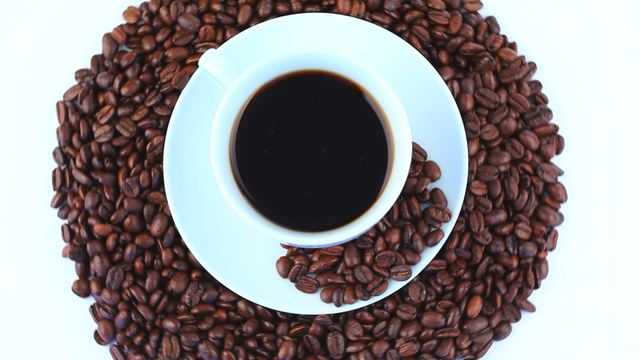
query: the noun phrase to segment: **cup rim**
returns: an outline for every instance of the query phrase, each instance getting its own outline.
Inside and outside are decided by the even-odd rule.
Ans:
[[[210,137],[210,161],[217,186],[219,186],[226,202],[244,221],[278,242],[293,246],[314,248],[338,245],[360,236],[382,219],[392,207],[403,188],[409,172],[412,149],[412,142],[408,117],[402,103],[389,84],[364,64],[335,54],[305,50],[276,55],[253,64],[239,75],[227,88],[215,112]],[[390,146],[391,160],[384,183],[374,203],[358,217],[348,223],[329,230],[313,232],[302,231],[285,227],[272,221],[252,205],[243,192],[236,180],[233,168],[231,152],[236,130],[242,111],[256,92],[265,84],[272,80],[287,74],[306,70],[317,70],[331,72],[354,82],[369,92],[386,118],[385,128]],[[296,63],[295,59],[313,59],[314,66],[305,66]],[[265,70],[279,66],[288,68],[284,71],[269,72]],[[362,82],[374,82],[376,86],[368,86]],[[345,68],[354,72],[347,74]]]

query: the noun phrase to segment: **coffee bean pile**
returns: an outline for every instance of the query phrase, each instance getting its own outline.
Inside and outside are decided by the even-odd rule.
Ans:
[[[494,342],[506,338],[523,313],[536,310],[527,299],[548,275],[547,253],[555,249],[559,233],[554,229],[564,221],[559,206],[568,199],[566,189],[557,179],[563,172],[550,161],[565,147],[539,81],[532,79],[537,66],[518,53],[516,44],[501,34],[496,18],[480,16],[481,0],[227,0],[174,1],[153,0],[125,10],[123,23],[102,38],[102,53],[92,57],[90,67],[76,71],[76,82],[56,105],[59,125],[53,156],[58,166],[52,173],[54,194],[51,204],[66,223],[62,225],[63,255],[75,262],[77,277],[71,289],[78,295],[96,300],[90,311],[98,327],[93,337],[100,344],[109,344],[113,359],[339,359],[402,358],[439,359],[478,358],[486,354]],[[391,30],[410,43],[437,68],[460,106],[469,146],[469,181],[461,215],[443,249],[422,273],[401,290],[379,302],[360,310],[336,315],[303,316],[274,311],[252,304],[226,289],[204,271],[185,246],[173,224],[164,193],[162,173],[163,144],[171,111],[203,52],[216,47],[245,28],[272,17],[306,11],[330,11],[362,18]]]
[[[281,277],[289,279],[299,291],[311,294],[316,293],[321,287],[320,297],[322,301],[339,307],[343,304],[352,304],[359,300],[369,300],[372,296],[382,295],[388,288],[388,279],[405,281],[412,277],[412,266],[420,262],[422,250],[435,246],[444,238],[444,233],[440,228],[442,224],[450,221],[452,217],[445,195],[440,188],[427,188],[441,177],[440,167],[433,161],[427,161],[428,153],[418,144],[413,142],[412,160],[409,175],[401,194],[394,205],[381,221],[364,234],[346,244],[316,250],[285,246],[287,253],[276,261],[276,269]]]

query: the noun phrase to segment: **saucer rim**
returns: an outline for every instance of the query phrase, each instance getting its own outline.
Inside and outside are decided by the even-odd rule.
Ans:
[[[416,60],[423,62],[422,70],[431,73],[428,78],[433,78],[435,73],[439,86],[448,100],[447,108],[453,109],[452,114],[456,119],[455,126],[461,141],[462,166],[465,170],[460,172],[463,178],[460,182],[459,196],[456,203],[449,206],[452,211],[452,222],[442,225],[445,232],[445,238],[436,246],[425,250],[421,255],[429,254],[429,260],[424,265],[417,268],[420,263],[412,266],[412,277],[407,280],[400,282],[389,279],[389,288],[382,295],[374,297],[366,301],[359,301],[354,304],[344,305],[339,308],[331,304],[321,303],[322,310],[317,311],[318,305],[307,306],[309,308],[317,308],[310,311],[291,310],[281,306],[281,304],[263,300],[250,291],[238,290],[242,286],[234,286],[225,280],[226,276],[209,265],[211,260],[205,261],[206,257],[199,256],[199,246],[192,246],[198,241],[189,239],[188,231],[180,231],[184,224],[182,217],[187,211],[172,211],[173,219],[176,227],[180,232],[185,244],[200,263],[216,280],[238,295],[263,306],[277,310],[307,315],[323,313],[327,314],[338,313],[355,310],[384,299],[399,290],[421,273],[444,245],[448,236],[453,230],[453,226],[461,210],[468,177],[468,146],[461,117],[456,103],[448,88],[435,69],[420,53],[394,34],[386,31],[398,39],[414,52]],[[321,13],[309,13],[283,16],[260,24],[254,28],[271,23],[273,27],[275,22],[285,24],[289,21],[300,21],[294,18],[308,17],[329,18],[333,21],[338,18],[352,20],[376,30],[385,30],[370,22],[341,15]],[[172,135],[177,123],[174,119],[174,115],[178,113],[183,102],[183,94],[189,94],[191,88],[189,83],[183,90],[171,116],[173,120],[169,122],[165,143],[165,154],[171,154],[173,146],[176,145]],[[172,168],[170,157],[165,155],[163,161],[164,171],[165,191],[169,205],[176,203],[170,199],[178,192],[174,191],[172,177],[166,174],[171,174]],[[319,302],[317,295],[314,297],[307,294],[303,294],[310,304]],[[278,276],[274,264],[273,275],[273,281],[287,281]],[[248,37],[251,32],[251,28],[235,36],[241,38]],[[198,69],[191,79],[196,79],[201,76],[205,76],[202,69]],[[209,159],[206,155],[206,164],[209,165]],[[410,128],[413,122],[409,117]],[[297,290],[291,286],[291,290],[297,292]],[[238,217],[237,213],[229,216]],[[303,21],[302,25],[310,25]],[[445,227],[450,227],[446,232]],[[223,211],[228,207],[224,206]],[[421,84],[417,86],[426,86]]]

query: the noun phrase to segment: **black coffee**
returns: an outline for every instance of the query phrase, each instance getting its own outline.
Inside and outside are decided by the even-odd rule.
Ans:
[[[323,231],[344,225],[356,219],[370,207],[378,196],[384,183],[388,167],[389,149],[382,116],[371,97],[357,85],[345,78],[324,71],[302,71],[280,77],[263,86],[247,104],[238,124],[233,152],[236,180],[253,206],[268,219],[285,227],[303,231]]]

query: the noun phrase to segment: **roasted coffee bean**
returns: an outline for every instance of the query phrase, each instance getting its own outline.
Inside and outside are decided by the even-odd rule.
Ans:
[[[283,278],[287,278],[291,269],[292,268],[294,264],[292,260],[285,256],[281,256],[276,263],[276,266],[278,274]]]
[[[435,205],[425,209],[425,215],[426,219],[432,220],[439,223],[443,223],[447,222],[451,220],[452,215],[450,210],[444,206],[440,205]]]
[[[123,13],[123,17],[127,24],[133,24],[137,23],[140,19],[141,15],[141,11],[137,8],[132,6],[129,6]]]
[[[82,298],[86,298],[87,297],[92,293],[90,293],[89,282],[85,279],[82,278],[75,280],[72,286],[72,291],[78,296]]]
[[[334,331],[329,333],[327,337],[326,344],[329,355],[332,359],[337,359],[341,358],[344,354],[345,348],[345,341],[343,336],[340,332]]]
[[[142,83],[139,79],[135,78],[131,79],[126,82],[122,86],[120,90],[120,94],[124,97],[131,97],[137,93],[139,91],[143,84]]]
[[[537,252],[538,251],[537,246],[535,243],[526,241],[527,242],[522,242],[519,247],[519,255],[523,258],[530,258],[534,256]]]
[[[303,337],[303,343],[305,347],[310,353],[315,354],[320,353],[321,349],[321,345],[319,340],[314,336],[308,334]]]
[[[197,32],[201,24],[201,19],[194,15],[189,13],[185,13],[185,14],[179,16],[177,20],[178,24],[184,29],[192,33]]]
[[[493,335],[494,333],[493,338],[495,341],[499,341],[504,339],[510,335],[512,328],[510,323],[508,322],[501,322],[494,330]]]
[[[462,329],[469,334],[474,334],[479,332],[487,327],[489,323],[487,318],[483,316],[480,316],[473,319],[469,320],[463,325]]]
[[[178,272],[172,276],[169,281],[167,288],[168,291],[174,294],[179,294],[183,293],[186,289],[188,285],[189,277],[187,273],[183,272]]]
[[[177,46],[167,49],[164,53],[165,56],[169,61],[174,62],[179,62],[185,60],[189,55],[189,49],[185,47]]]
[[[295,283],[299,277],[306,275],[307,271],[307,265],[297,264],[293,265],[289,273],[288,278],[290,281]]]
[[[344,331],[345,336],[350,340],[357,340],[364,335],[364,329],[362,325],[358,321],[354,319],[351,319],[346,322],[345,326]]]
[[[277,359],[281,360],[285,360],[294,359],[294,358],[296,354],[296,346],[294,342],[290,340],[286,339],[285,339],[280,346],[277,353]]]
[[[103,36],[102,41],[102,53],[105,59],[112,59],[115,54],[117,50],[118,44],[114,39],[111,34],[108,33]],[[63,97],[65,101],[70,101],[73,97],[68,90],[64,97]]]
[[[467,317],[472,318],[474,318],[479,315],[482,309],[483,303],[482,297],[479,295],[475,295],[469,300],[467,304],[466,313]]]
[[[110,268],[107,274],[105,282],[106,287],[112,290],[120,290],[122,284],[124,280],[125,274],[125,270],[123,266],[115,266]]]
[[[383,251],[377,254],[375,258],[375,265],[382,268],[386,268],[392,266],[396,261],[396,255],[394,251],[388,250],[387,251]]]
[[[398,352],[399,356],[404,357],[410,357],[416,354],[417,354],[420,349],[420,345],[417,341],[413,340],[410,340],[406,341],[400,341],[396,347],[397,347]]]
[[[556,183],[548,185],[547,190],[550,196],[560,204],[566,202],[568,199],[567,192],[564,186],[560,183]]]
[[[333,295],[338,286],[331,284],[323,288],[320,293],[320,298],[323,302],[327,303],[331,303],[333,300]]]
[[[176,333],[179,331],[180,327],[180,321],[173,317],[167,317],[162,320],[161,325],[164,330],[171,333]]]
[[[358,297],[355,291],[355,286],[348,286],[344,288],[343,303],[346,304],[351,304],[355,303],[358,299]]]
[[[308,276],[302,276],[297,279],[295,286],[298,290],[310,294],[317,292],[318,288],[318,281]]]
[[[549,163],[543,163],[538,166],[536,173],[543,181],[550,183],[556,183],[558,176],[563,175],[563,171],[553,164]]]
[[[273,0],[259,0],[257,4],[257,12],[258,16],[262,18],[266,18],[270,15],[273,10]]]
[[[179,359],[181,351],[180,343],[179,338],[173,335],[167,334],[162,339],[160,353],[167,359],[175,360]]]
[[[76,262],[77,278],[71,290],[81,297],[92,295],[99,303],[91,307],[97,326],[94,337],[99,344],[109,344],[113,359],[187,359],[386,358],[456,359],[482,357],[494,342],[509,336],[512,324],[536,308],[527,298],[549,273],[546,255],[557,246],[558,233],[554,228],[563,222],[560,205],[568,200],[567,190],[559,181],[563,173],[551,160],[563,151],[564,143],[539,81],[530,80],[537,67],[518,53],[516,44],[506,40],[494,18],[483,19],[477,12],[483,4],[476,0],[399,1],[395,0],[283,1],[266,0],[241,2],[199,1],[191,3],[153,0],[138,7],[128,7],[123,14],[124,22],[102,37],[102,54],[93,57],[89,68],[76,71],[75,82],[56,104],[58,145],[52,154],[58,168],[51,173],[55,195],[50,203],[67,223],[62,227],[63,255]],[[469,186],[460,215],[445,246],[428,267],[403,289],[370,307],[339,315],[308,317],[276,312],[247,302],[223,287],[200,267],[173,226],[164,193],[161,162],[165,135],[172,110],[205,49],[214,48],[243,29],[280,14],[320,10],[337,12],[375,22],[397,33],[433,62],[451,90],[462,113],[469,146]],[[378,225],[357,239],[339,248],[311,251],[296,249],[276,262],[277,273],[308,289],[317,286],[322,300],[339,306],[382,294],[398,270],[415,262],[421,251],[442,241],[441,221],[451,217],[445,195],[435,187],[442,174],[425,150],[416,144],[413,148],[411,172],[397,204]],[[416,204],[425,211],[416,218]]]
[[[517,298],[515,302],[518,308],[524,311],[529,312],[535,312],[536,310],[535,306],[530,302],[526,299],[522,298]]]
[[[539,219],[546,225],[551,227],[555,227],[561,225],[564,221],[564,216],[558,211],[546,205],[542,205],[537,208],[536,213]]]
[[[495,109],[500,102],[499,95],[491,90],[485,88],[481,88],[476,91],[475,95],[475,99],[477,103],[484,107],[488,109]]]
[[[388,286],[388,281],[381,277],[379,277],[380,281],[373,281],[367,286],[367,290],[370,294],[372,296],[378,296],[382,294],[387,290]]]
[[[213,342],[205,339],[199,343],[197,347],[198,353],[198,357],[204,360],[210,360],[219,359],[219,352],[216,348]]]
[[[344,287],[340,286],[338,286],[333,290],[332,295],[332,301],[336,307],[341,307],[344,301]]]
[[[368,266],[364,265],[360,265],[354,269],[354,274],[357,280],[362,283],[366,284],[372,281],[373,277],[373,274],[371,270]]]
[[[98,322],[97,327],[97,331],[100,337],[105,343],[109,343],[113,340],[115,335],[115,331],[113,325],[110,321],[106,319],[103,319]]]
[[[248,4],[244,4],[240,6],[237,17],[237,23],[241,26],[247,25],[253,13],[253,8]]]
[[[396,310],[396,315],[401,319],[405,321],[409,321],[414,319],[416,317],[417,311],[414,305],[408,304],[400,304]]]
[[[321,255],[317,261],[313,262],[309,268],[309,272],[316,273],[317,273],[321,272],[330,268],[338,262],[339,258],[336,256]]]
[[[374,357],[378,358],[382,358],[386,355],[385,354],[390,347],[391,346],[388,340],[382,339],[381,339],[374,341],[371,345],[371,351]]]
[[[152,236],[157,237],[161,237],[166,231],[169,224],[170,219],[168,215],[162,213],[158,213],[153,218],[149,227],[149,231]]]
[[[354,242],[350,242],[350,243],[346,245],[344,255],[344,263],[346,267],[352,268],[360,264],[360,258],[361,256],[359,251],[355,244],[352,243]]]
[[[412,274],[412,271],[410,266],[406,265],[397,265],[390,268],[391,277],[393,280],[400,281],[404,281],[410,278]]]
[[[445,326],[445,316],[441,313],[433,311],[428,311],[423,313],[420,320],[421,324],[427,328],[436,329],[440,328]]]

